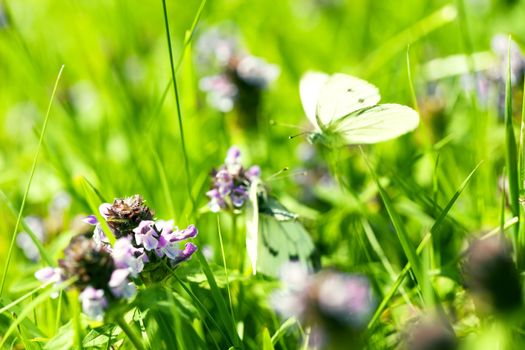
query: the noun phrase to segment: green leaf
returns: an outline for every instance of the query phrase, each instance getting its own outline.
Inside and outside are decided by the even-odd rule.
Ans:
[[[274,350],[274,348],[272,340],[269,333],[268,328],[264,328],[262,332],[262,350]]]
[[[65,324],[61,326],[55,336],[48,341],[44,347],[44,349],[48,350],[61,349],[70,349],[73,347],[74,333],[72,321],[70,321]]]

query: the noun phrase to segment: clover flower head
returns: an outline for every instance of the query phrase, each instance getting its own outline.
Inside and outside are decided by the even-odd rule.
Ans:
[[[209,198],[208,206],[212,212],[218,212],[222,210],[241,210],[249,197],[248,193],[250,184],[256,178],[260,177],[261,172],[260,167],[255,165],[246,170],[243,167],[241,161],[241,151],[235,145],[228,150],[224,165],[212,172],[212,188],[206,194]]]
[[[112,254],[115,264],[118,269],[127,269],[132,277],[137,277],[139,273],[143,270],[144,264],[148,261],[147,256],[145,253],[144,248],[138,248],[133,245],[130,239],[126,237],[122,237],[116,241],[113,249]]]
[[[406,350],[431,350],[435,349],[444,350],[456,350],[458,347],[458,343],[457,338],[452,328],[446,324],[443,320],[438,317],[423,316],[414,320],[411,325],[409,325],[408,330],[404,336],[404,343]]]
[[[196,55],[198,66],[204,75],[199,82],[199,87],[207,96],[207,102],[214,108],[222,112],[228,112],[236,108],[242,113],[249,115],[250,108],[259,108],[260,92],[265,89],[277,78],[280,73],[279,67],[260,58],[248,54],[241,49],[233,30],[228,30],[224,27],[213,28],[202,34],[196,45]],[[249,109],[245,102],[248,101]]]
[[[523,303],[522,298],[522,287],[518,270],[512,258],[512,249],[510,243],[505,239],[501,237],[492,237],[487,239],[474,241],[469,247],[466,258],[463,264],[463,273],[465,285],[472,295],[476,303],[476,307],[483,313],[505,313],[520,309]]]
[[[108,285],[113,295],[119,298],[131,298],[136,292],[136,288],[134,284],[129,281],[128,277],[130,277],[130,271],[127,269],[118,269],[114,270],[109,281]]]
[[[284,317],[295,317],[312,327],[313,336],[311,339],[319,346],[326,345],[343,335],[351,337],[363,331],[375,307],[375,299],[367,278],[360,275],[352,275],[330,271],[324,271],[311,276],[299,263],[290,263],[281,270],[282,289],[275,291],[271,296],[270,301],[276,311]]]
[[[88,317],[98,320],[102,319],[105,310],[112,301],[123,298],[130,298],[134,293],[134,288],[129,278],[131,271],[127,268],[117,269],[119,262],[114,259],[111,252],[104,246],[100,246],[91,238],[81,235],[72,238],[69,244],[64,251],[64,258],[60,260],[58,268],[46,267],[36,272],[34,277],[45,283],[59,284],[68,279],[75,278],[73,286],[80,290],[80,299],[83,311]]]
[[[135,241],[138,246],[143,246],[145,250],[150,251],[156,249],[158,245],[159,235],[157,231],[155,226],[155,222],[151,220],[144,220],[139,223],[138,227],[133,229]]]
[[[207,76],[202,78],[199,82],[199,89],[207,94],[207,102],[213,107],[219,111],[224,113],[229,112],[234,108],[236,97],[237,99],[238,89],[234,82],[233,84],[226,74],[217,74],[219,75]]]
[[[239,43],[234,33],[233,34],[234,29],[223,26],[219,26],[217,27],[213,27],[201,34],[196,44],[196,56],[199,66],[215,66],[222,67],[226,66],[233,56],[237,54],[239,50]]]
[[[246,56],[239,60],[236,71],[239,77],[248,84],[255,86],[261,89],[265,88],[279,76],[280,70],[277,65],[267,63],[265,60],[254,56]]]
[[[102,320],[104,315],[105,310],[108,306],[108,302],[104,294],[104,290],[100,289],[96,289],[90,286],[86,287],[79,296],[82,306],[83,313],[92,319],[97,320]]]
[[[115,301],[133,297],[136,292],[135,280],[141,278],[143,283],[160,280],[179,264],[190,259],[197,248],[195,244],[187,241],[182,248],[180,242],[195,238],[199,232],[193,224],[181,230],[175,226],[173,220],[154,220],[153,211],[144,204],[142,197],[137,195],[122,199],[115,199],[114,204],[104,203],[99,207],[100,215],[117,239],[112,245],[102,229],[102,224],[94,214],[85,218],[84,222],[95,226],[92,236],[79,235],[74,237],[64,251],[64,258],[59,261],[59,268],[46,267],[36,272],[35,277],[42,282],[57,284],[74,277],[73,286],[80,290],[80,298],[84,313],[94,319],[102,319],[105,310]]]

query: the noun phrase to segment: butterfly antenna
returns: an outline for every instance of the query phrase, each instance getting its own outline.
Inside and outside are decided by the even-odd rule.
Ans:
[[[302,136],[306,134],[308,134],[310,133],[306,131],[295,135],[289,136],[288,139],[290,139],[290,140],[295,138],[299,136]]]
[[[291,177],[300,176],[307,176],[307,172],[305,171],[294,171],[294,172],[282,175],[282,174],[286,172],[284,170],[288,171],[288,168],[286,168],[271,176],[265,181],[273,181],[280,180]]]
[[[296,125],[284,123],[277,122],[274,120],[269,120],[270,127],[271,126],[276,126],[290,128],[298,130],[303,130],[304,132],[304,128],[301,127]]]
[[[274,179],[278,176],[288,171],[289,169],[289,167],[285,167],[279,171],[276,173],[275,173],[269,177],[264,181],[267,181],[265,182],[270,181]]]

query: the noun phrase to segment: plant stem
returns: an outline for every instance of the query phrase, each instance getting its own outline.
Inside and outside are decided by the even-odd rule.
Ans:
[[[119,316],[115,319],[122,330],[127,336],[131,342],[132,342],[136,349],[142,350],[146,349],[142,341],[142,340],[132,327],[126,322],[122,316]]]

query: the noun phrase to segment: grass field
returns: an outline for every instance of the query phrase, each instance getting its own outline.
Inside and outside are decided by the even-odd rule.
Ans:
[[[525,344],[523,289],[525,265],[525,125],[522,115],[525,58],[520,49],[525,43],[525,2],[517,0],[379,0],[188,1],[0,0],[0,349],[413,349],[521,349]],[[367,121],[380,116],[373,103],[326,129],[321,125],[323,107],[334,121],[337,108],[346,106],[341,94],[366,94],[355,101],[367,103],[366,84],[341,85],[313,104],[320,119],[307,118],[300,93],[312,71],[350,74],[378,87],[382,102],[406,106],[397,116],[388,108],[385,118],[392,120],[378,135],[398,127],[402,134],[375,141],[376,131]],[[420,120],[415,130],[400,116],[409,113]],[[351,117],[366,121],[356,127]]]

